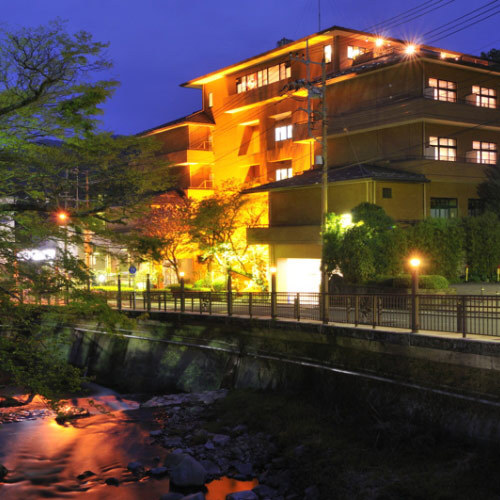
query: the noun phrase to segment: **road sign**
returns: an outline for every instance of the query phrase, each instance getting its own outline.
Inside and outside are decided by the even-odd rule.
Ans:
[[[129,273],[133,275],[134,274],[135,274],[137,270],[135,266],[130,266],[129,269]]]

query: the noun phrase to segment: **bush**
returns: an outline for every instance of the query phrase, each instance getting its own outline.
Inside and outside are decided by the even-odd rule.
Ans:
[[[419,288],[426,289],[446,289],[449,287],[449,283],[447,279],[443,276],[439,275],[419,275]],[[412,284],[412,280],[410,275],[402,275],[392,279],[392,286],[395,288],[411,288]]]
[[[92,290],[101,291],[109,291],[115,292],[119,291],[117,285],[98,285],[92,287]],[[121,291],[133,291],[133,287],[124,286],[122,283],[121,287]]]

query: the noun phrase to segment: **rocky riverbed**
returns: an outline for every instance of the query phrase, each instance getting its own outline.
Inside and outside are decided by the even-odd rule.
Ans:
[[[82,494],[87,498],[145,498],[169,500],[267,500],[319,499],[317,488],[313,485],[302,491],[294,491],[290,481],[291,473],[279,451],[272,435],[261,432],[253,432],[238,421],[213,433],[208,426],[221,423],[213,406],[227,396],[226,390],[158,396],[141,403],[105,390],[99,396],[69,399],[67,408],[78,408],[90,416],[58,425],[55,421],[55,413],[46,408],[40,408],[40,402],[31,407],[2,408],[0,420],[5,425],[0,425],[0,498],[7,499],[54,497],[77,497]],[[300,445],[296,451],[299,456],[302,451]]]
[[[155,474],[161,473],[169,474],[172,484],[191,487],[201,486],[206,478],[210,481],[227,478],[243,481],[252,481],[256,485],[251,489],[226,495],[227,500],[256,500],[260,499],[275,500],[315,500],[320,498],[316,485],[311,485],[303,491],[294,491],[290,483],[291,471],[287,470],[285,460],[280,456],[272,435],[259,432],[249,432],[247,426],[237,423],[233,426],[223,428],[224,433],[214,433],[207,430],[207,424],[212,423],[215,416],[211,408],[214,402],[226,396],[227,392],[223,390],[192,394],[184,394],[156,397],[145,403],[143,407],[155,407],[161,409],[158,419],[163,428],[151,433],[152,438],[170,451],[163,466],[149,472]],[[147,473],[141,464],[133,463],[128,466],[142,474]],[[298,446],[295,451],[298,456],[303,452],[303,447]],[[204,499],[203,492],[197,492],[197,497],[183,497]],[[164,496],[164,500],[183,498],[169,495]]]

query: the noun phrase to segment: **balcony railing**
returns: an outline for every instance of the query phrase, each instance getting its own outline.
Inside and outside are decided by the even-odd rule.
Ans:
[[[194,150],[205,151],[212,151],[212,141],[207,140],[207,141],[198,142],[194,143],[190,143],[188,149]]]

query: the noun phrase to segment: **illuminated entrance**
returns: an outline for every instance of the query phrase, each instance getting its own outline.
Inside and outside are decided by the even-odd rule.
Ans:
[[[321,279],[320,267],[321,259],[291,258],[277,258],[277,291],[282,292],[319,292]]]

